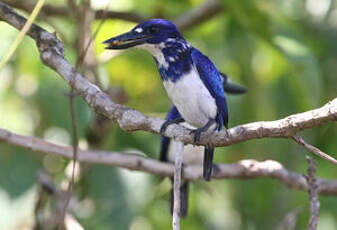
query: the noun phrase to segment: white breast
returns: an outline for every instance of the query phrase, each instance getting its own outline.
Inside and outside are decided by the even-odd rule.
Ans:
[[[168,80],[163,82],[166,90],[169,97],[180,113],[186,122],[196,127],[202,127],[211,119],[215,119],[217,112],[217,107],[214,99],[209,92],[206,87],[201,80],[197,71],[193,66],[191,71],[183,76],[175,82]]]

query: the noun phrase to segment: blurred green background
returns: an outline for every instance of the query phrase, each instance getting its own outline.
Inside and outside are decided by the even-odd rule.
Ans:
[[[224,11],[203,23],[182,32],[184,37],[193,45],[209,56],[221,71],[227,73],[233,81],[248,88],[248,94],[241,96],[228,96],[230,127],[248,122],[279,119],[288,115],[301,112],[319,107],[337,96],[337,0],[223,0]],[[169,213],[168,202],[170,185],[169,180],[140,172],[135,172],[102,165],[84,165],[80,178],[75,186],[71,208],[72,213],[86,229],[118,229],[142,230],[171,229],[171,217]],[[62,144],[71,144],[72,135],[68,96],[69,87],[57,74],[42,64],[35,43],[29,38],[25,38],[12,59],[0,73],[0,127],[17,133],[36,136]],[[234,229],[275,229],[287,213],[299,207],[303,208],[295,229],[306,229],[308,218],[308,196],[306,192],[289,189],[284,185],[270,179],[249,180],[226,180],[195,183],[191,185],[189,214],[187,219],[182,221],[182,229],[190,230],[207,229],[221,230]],[[152,57],[143,51],[135,50],[120,53],[104,51],[102,41],[132,28],[135,23],[112,19],[104,23],[95,40],[94,56],[98,62],[97,70],[102,87],[106,91],[111,84],[119,93],[119,99],[129,106],[149,115],[163,118],[171,105],[166,95]],[[68,160],[32,152],[0,142],[0,228],[5,230],[24,229],[32,224],[34,207],[37,195],[37,176],[40,169],[45,169],[62,188],[68,179],[67,172]],[[124,133],[117,124],[105,123],[104,136],[92,137],[97,119],[93,112],[79,97],[75,99],[81,146],[116,151],[136,150],[156,159],[159,154],[159,136],[145,132]],[[215,162],[232,163],[246,158],[259,160],[272,159],[281,162],[286,168],[304,174],[308,165],[305,160],[306,151],[290,140],[276,139],[259,139],[223,148],[217,148]],[[150,17],[159,16],[169,19],[174,19],[201,4],[202,0],[164,0],[113,0],[110,8],[117,11],[132,11]],[[38,24],[50,31],[56,30],[66,46],[66,56],[75,64],[77,52],[72,44],[78,41],[77,31],[78,21],[69,17],[48,17],[48,20],[38,20]],[[337,158],[337,123],[330,123],[301,133],[307,141]],[[319,230],[337,229],[337,197],[320,196],[321,204]],[[7,24],[0,22],[0,57],[3,56],[18,32]],[[326,161],[316,158],[318,162],[318,176],[333,179],[337,176],[336,166]],[[102,10],[109,0],[91,0],[92,8]],[[64,1],[48,0],[48,4],[65,5]],[[92,32],[96,29],[100,21],[96,20],[92,26]],[[109,55],[114,57],[107,61]]]

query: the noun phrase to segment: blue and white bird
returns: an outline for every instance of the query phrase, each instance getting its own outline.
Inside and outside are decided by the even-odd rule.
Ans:
[[[200,165],[202,164],[205,148],[202,146],[195,146],[188,144],[184,145],[183,154],[183,165]],[[174,162],[174,158],[178,147],[178,141],[168,138],[164,136],[161,136],[160,147],[160,155],[159,160],[165,162]],[[188,187],[189,189],[188,181],[184,181],[180,187],[180,213],[181,217],[186,217],[188,209]],[[220,73],[222,77],[223,85],[225,92],[232,94],[242,94],[246,92],[245,88],[239,85],[232,83],[228,77],[224,74]],[[166,116],[166,121],[175,120],[181,118],[181,116],[175,106],[173,106]],[[170,208],[171,214],[173,211],[173,189],[171,189],[170,196]],[[195,127],[188,125],[185,121],[181,124],[187,128],[194,129]]]
[[[107,45],[106,49],[126,49],[131,47],[135,47],[144,49],[152,54],[157,64],[164,86],[169,97],[181,116],[181,119],[166,121],[160,130],[163,135],[167,126],[173,123],[186,122],[197,129],[193,130],[195,143],[199,142],[201,133],[206,131],[211,128],[219,131],[228,124],[228,112],[226,99],[220,73],[210,59],[195,48],[189,45],[172,22],[162,19],[150,19],[139,24],[130,31],[126,33],[105,41]],[[210,146],[205,148],[203,177],[207,182],[211,178],[213,163],[214,147]]]

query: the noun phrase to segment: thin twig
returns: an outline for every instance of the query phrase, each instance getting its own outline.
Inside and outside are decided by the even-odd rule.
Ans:
[[[337,165],[337,160],[329,155],[325,153],[319,149],[307,143],[300,135],[297,134],[292,137],[292,139],[296,142],[304,147],[312,153],[332,163]]]
[[[173,189],[174,187],[173,212],[173,218],[172,220],[173,230],[180,230],[180,215],[181,203],[180,199],[181,199],[180,193],[181,179],[182,168],[183,156],[183,150],[184,146],[182,142],[176,142],[178,143],[176,148],[175,157],[175,162],[174,167],[175,165],[174,174],[174,184]]]
[[[105,21],[108,14],[108,10],[111,3],[111,0],[110,0],[106,6],[103,13],[102,12],[102,17],[99,24],[94,33],[90,38],[83,51],[79,56],[77,59],[75,67],[75,70],[79,70],[78,69],[82,64],[84,60],[90,46],[93,41],[96,37],[101,28]]]
[[[71,179],[69,183],[68,184],[67,194],[65,204],[63,208],[62,217],[61,221],[59,225],[59,229],[63,229],[62,228],[66,215],[68,206],[71,199],[73,187],[75,182],[75,172],[78,155],[78,141],[79,143],[78,136],[78,132],[76,114],[74,103],[75,92],[74,92],[73,88],[71,88],[69,97],[71,121],[73,134],[73,151],[72,168]]]
[[[67,208],[69,204],[72,194],[73,187],[75,178],[75,172],[78,156],[78,129],[77,124],[75,104],[74,100],[76,95],[75,92],[73,85],[71,84],[70,94],[69,98],[70,104],[70,111],[71,119],[73,134],[73,156],[72,169],[71,180],[68,185],[68,189],[67,191],[68,195],[65,204],[62,217],[63,221],[66,216]],[[75,81],[76,77],[76,73],[83,63],[85,57],[93,40],[94,40],[105,20],[104,16],[103,17],[93,36],[91,36],[82,53],[78,56],[73,74],[73,78]],[[72,7],[73,10],[77,10],[76,5],[74,1],[72,0],[68,0],[68,4]],[[112,1],[109,1],[105,8],[105,11],[107,11],[111,2]],[[60,222],[59,229],[60,229],[62,225]],[[102,15],[106,16],[106,13]]]
[[[306,158],[308,162],[309,166],[309,167],[307,171],[307,175],[305,175],[309,188],[308,193],[309,193],[310,205],[310,218],[308,228],[308,230],[316,230],[318,225],[319,217],[319,210],[320,204],[318,198],[318,194],[319,186],[317,182],[316,174],[317,166],[317,162],[313,159],[311,157],[307,156]]]

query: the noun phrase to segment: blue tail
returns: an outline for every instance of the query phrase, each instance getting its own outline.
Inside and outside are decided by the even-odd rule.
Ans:
[[[214,152],[214,148],[208,148],[206,147],[204,151],[203,169],[203,177],[205,181],[210,181],[212,174],[213,164]]]

